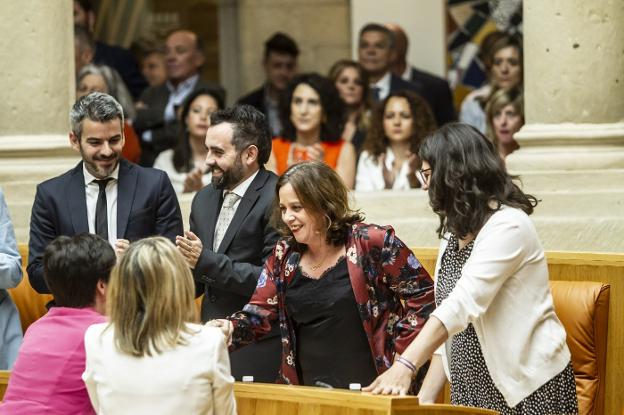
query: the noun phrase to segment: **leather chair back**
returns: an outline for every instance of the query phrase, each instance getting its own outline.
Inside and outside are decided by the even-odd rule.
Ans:
[[[567,343],[572,355],[572,362],[574,370],[579,408],[579,414],[592,415],[604,415],[606,368],[606,358],[610,286],[599,282],[581,281],[550,281],[551,290],[556,313],[567,333]]]

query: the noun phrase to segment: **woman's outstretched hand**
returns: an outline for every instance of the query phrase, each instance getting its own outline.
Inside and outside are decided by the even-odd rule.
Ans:
[[[412,379],[412,373],[410,369],[399,363],[395,362],[388,370],[376,378],[370,385],[363,388],[362,391],[369,392],[374,394],[393,395],[406,395],[410,387]]]
[[[233,331],[233,326],[230,320],[224,319],[216,319],[207,321],[204,325],[210,327],[215,327],[220,329],[225,337],[227,346],[231,344],[231,339]]]

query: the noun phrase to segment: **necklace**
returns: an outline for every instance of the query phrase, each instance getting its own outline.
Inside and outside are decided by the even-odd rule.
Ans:
[[[310,267],[313,271],[317,271],[321,266],[324,262],[327,256],[327,253],[325,253],[325,254],[321,260],[321,261],[316,264],[317,265],[311,264],[310,263]]]

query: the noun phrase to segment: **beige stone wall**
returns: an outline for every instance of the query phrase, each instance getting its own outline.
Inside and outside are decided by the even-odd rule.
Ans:
[[[238,5],[239,47],[240,59],[240,92],[245,93],[261,85],[264,80],[262,61],[265,40],[277,31],[285,32],[294,38],[300,48],[299,65],[299,72],[315,71],[325,74],[336,60],[350,57],[350,37],[349,0],[239,0]]]
[[[74,98],[73,85],[74,81],[73,28],[72,0],[56,0],[50,1],[30,0],[0,1],[0,8],[2,40],[0,42],[0,80],[2,95],[0,102],[0,140],[5,136],[28,134],[68,134],[68,109]]]
[[[624,120],[624,24],[624,2],[620,0],[587,1],[549,0],[549,1],[525,1],[524,25],[525,69],[525,89],[532,92],[525,95],[526,120],[532,124],[554,124],[572,122],[577,124],[590,123],[616,123]]]

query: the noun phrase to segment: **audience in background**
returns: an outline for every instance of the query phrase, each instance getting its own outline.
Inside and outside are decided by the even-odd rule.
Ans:
[[[149,49],[143,52],[141,60],[141,72],[151,87],[159,86],[165,83],[167,79],[166,65],[164,52],[158,48],[152,48],[154,49]]]
[[[179,140],[175,148],[163,151],[159,154],[154,163],[154,167],[166,171],[177,194],[195,192],[210,183],[211,175],[207,170],[205,163],[207,152],[205,141],[206,135],[210,122],[210,115],[217,110],[223,108],[223,103],[218,95],[212,89],[200,88],[192,92],[182,105],[180,113],[180,127]]]
[[[109,45],[99,41],[94,41],[92,51],[92,60],[86,63],[92,63],[110,66],[118,72],[134,98],[138,98],[147,85],[146,81],[141,74],[135,61],[131,53],[126,49],[120,47]],[[92,1],[88,0],[73,0],[73,10],[74,24],[83,27],[90,36],[92,38],[96,20],[96,16]],[[76,65],[76,71],[81,69]]]
[[[344,109],[344,105],[333,83],[326,78],[315,73],[298,75],[289,85],[281,103],[281,109],[283,129],[283,137],[274,138],[268,168],[280,175],[292,164],[305,160],[319,160],[323,161],[336,171],[343,180],[348,188],[354,188],[356,156],[354,146],[341,138]]]
[[[418,368],[432,358],[427,375],[419,394],[420,403],[433,403],[443,388],[449,373],[451,404],[496,410],[503,414],[578,414],[575,380],[565,331],[555,312],[549,285],[548,269],[543,249],[534,226],[529,217],[537,203],[535,198],[522,192],[507,172],[494,145],[473,127],[458,122],[444,126],[425,139],[419,151],[423,189],[427,190],[432,208],[441,221],[437,231],[441,241],[435,273],[435,295],[437,307],[417,337],[387,371],[363,390],[386,394],[405,394]]]
[[[19,348],[22,342],[22,329],[19,315],[14,303],[7,290],[16,287],[22,279],[22,273],[21,258],[18,250],[14,231],[9,212],[4,196],[3,191],[0,187],[0,370],[10,370],[17,356]]]
[[[239,99],[239,104],[245,104],[250,105],[261,111],[267,117],[272,136],[280,136],[282,133],[282,127],[279,104],[280,95],[284,92],[288,84],[295,75],[297,68],[297,59],[299,52],[297,45],[291,37],[281,32],[277,32],[265,42],[263,65],[266,80],[264,85],[245,96]]]
[[[276,175],[264,168],[271,151],[271,140],[266,118],[261,112],[249,105],[239,105],[212,113],[205,143],[207,149],[206,164],[212,176],[212,182],[197,193],[192,202],[190,218],[190,231],[177,237],[176,244],[192,269],[198,293],[203,293],[201,313],[202,321],[217,318],[224,318],[241,309],[249,300],[257,284],[264,262],[269,256],[278,238],[277,232],[268,222],[274,199]],[[233,375],[239,380],[244,376],[253,376],[256,382],[274,382],[277,376],[281,346],[278,325],[274,324],[271,332],[253,346],[230,354]]]
[[[256,341],[268,331],[271,321],[279,320],[282,327],[282,361],[278,383],[348,388],[350,383],[367,384],[389,367],[396,353],[400,353],[418,334],[433,309],[433,281],[414,255],[395,234],[393,228],[363,223],[363,215],[349,207],[349,193],[341,178],[323,162],[309,161],[291,166],[279,179],[275,192],[279,201],[274,208],[274,222],[284,236],[276,245],[273,254],[266,262],[253,296],[247,305],[228,319],[213,322],[231,336],[232,347],[237,348]]]
[[[424,71],[418,69],[408,64],[406,59],[409,43],[408,38],[402,27],[397,24],[388,24],[384,25],[394,34],[394,55],[392,59],[392,71],[395,75],[415,84],[420,85],[427,91],[426,96],[431,97],[430,106],[438,122],[440,126],[447,122],[454,121],[456,117],[452,94],[447,81],[439,77]]]
[[[32,287],[41,294],[50,292],[43,276],[41,258],[47,244],[58,236],[88,232],[100,235],[114,247],[118,254],[122,254],[132,241],[151,235],[165,236],[172,240],[183,231],[182,219],[176,195],[166,174],[159,170],[144,168],[128,162],[120,156],[124,145],[123,126],[123,111],[120,104],[110,95],[95,92],[81,98],[75,103],[70,112],[71,131],[69,137],[73,149],[80,154],[82,159],[74,168],[59,176],[48,180],[38,185],[31,213],[28,266],[27,271]]]
[[[380,190],[385,189],[401,190],[419,187],[416,172],[420,165],[420,161],[417,155],[421,143],[425,136],[436,129],[435,119],[427,103],[420,97],[408,91],[392,93],[374,110],[371,125],[358,164],[355,189],[362,191]]]
[[[200,69],[205,60],[202,49],[202,45],[197,34],[187,30],[180,30],[172,31],[168,36],[165,43],[165,54],[167,73],[167,83],[157,86],[151,86],[145,90],[137,104],[137,117],[133,125],[140,137],[142,150],[141,165],[146,166],[152,166],[158,154],[163,151],[175,147],[178,141],[180,124],[177,115],[177,110],[191,92],[200,88],[209,88],[225,102],[225,93],[223,88],[215,84],[208,84],[200,79]]]
[[[502,89],[495,92],[488,101],[486,106],[487,128],[487,135],[494,143],[499,153],[504,160],[508,155],[520,147],[513,137],[516,132],[518,132],[524,123],[524,104],[522,91],[517,87],[514,88],[507,90]]]
[[[523,71],[522,66],[523,62],[521,41],[512,35],[495,32],[484,39],[483,63],[485,64],[488,75],[488,83],[467,95],[461,105],[459,120],[475,127],[482,133],[486,133],[486,118],[484,109],[490,96],[498,89],[509,89],[523,84]]]
[[[409,82],[394,74],[391,71],[395,40],[393,32],[389,30],[386,26],[376,23],[370,23],[361,28],[359,35],[358,48],[358,60],[369,76],[371,96],[375,103],[382,101],[392,92],[404,91],[405,90],[414,92],[423,98],[431,108],[434,99],[425,88],[423,84],[417,84]],[[444,119],[437,119],[438,125],[447,121]]]
[[[107,241],[94,234],[82,234],[71,237],[61,235],[47,245],[43,257],[43,270],[46,282],[55,298],[56,306],[29,327],[24,337],[24,341],[13,369],[2,405],[2,414],[52,414],[56,415],[77,414],[95,414],[81,376],[85,368],[84,334],[90,325],[106,321],[105,316],[106,291],[110,272],[116,261],[115,253]]]
[[[334,84],[338,91],[341,99],[345,105],[344,126],[341,138],[350,142],[354,145],[357,154],[359,154],[369,123],[370,116],[371,102],[368,77],[362,66],[357,62],[349,60],[339,60],[331,68],[329,72],[328,77]]]
[[[191,273],[184,259],[169,240],[161,237],[150,237],[132,244],[112,273],[108,290],[107,307],[110,323],[95,324],[88,329],[84,337],[86,353],[86,365],[83,376],[92,405],[98,413],[115,414],[236,414],[236,405],[233,392],[233,381],[224,337],[218,329],[196,324],[197,316],[194,300],[194,286]]]

